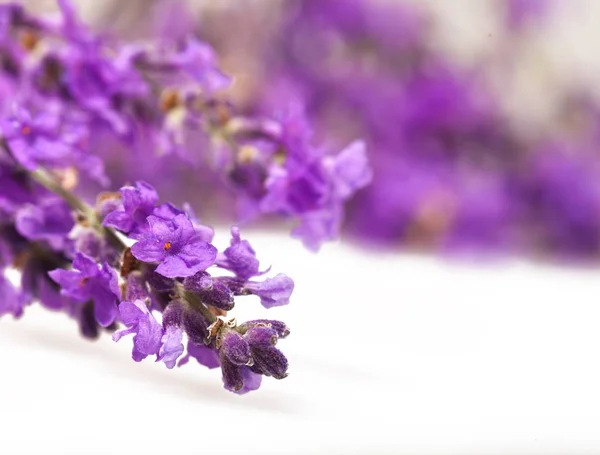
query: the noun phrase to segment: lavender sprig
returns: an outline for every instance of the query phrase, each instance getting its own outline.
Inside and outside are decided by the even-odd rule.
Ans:
[[[216,58],[209,46],[191,37],[174,43],[120,44],[90,31],[80,22],[68,1],[60,0],[61,17],[49,19],[33,17],[17,4],[0,5],[0,91],[9,102],[0,104],[0,313],[20,317],[28,305],[38,302],[49,309],[64,312],[77,321],[84,337],[95,338],[104,330],[112,333],[115,341],[133,334],[132,358],[137,362],[152,356],[170,368],[183,365],[193,358],[210,368],[221,367],[225,388],[238,394],[257,389],[263,375],[281,379],[287,376],[288,361],[275,344],[290,333],[283,321],[259,319],[238,324],[229,314],[241,297],[255,295],[266,308],[288,304],[295,283],[283,273],[266,279],[252,245],[233,226],[230,245],[220,253],[213,244],[213,229],[200,223],[188,206],[160,202],[155,186],[135,177],[118,192],[100,192],[120,171],[111,168],[115,152],[131,160],[128,177],[145,173],[163,185],[171,179],[174,164],[212,163],[215,174],[236,190],[245,217],[272,212],[296,217],[300,223],[295,232],[312,249],[337,235],[345,200],[371,180],[362,142],[355,142],[336,156],[311,145],[311,130],[300,110],[290,110],[272,118],[240,116],[230,104],[216,96],[216,92],[231,81],[216,67]],[[21,272],[18,286],[4,277],[8,267]]]
[[[238,228],[232,228],[233,244],[220,255],[212,244],[212,230],[200,224],[187,213],[169,204],[157,205],[158,196],[150,185],[139,181],[135,187],[125,187],[111,199],[101,198],[97,207],[91,207],[68,191],[45,170],[28,171],[14,163],[9,169],[19,177],[22,191],[33,190],[40,195],[39,204],[55,193],[56,204],[65,203],[49,222],[56,227],[54,234],[62,242],[40,234],[48,231],[43,221],[35,225],[17,222],[28,205],[17,211],[14,226],[4,219],[0,241],[8,249],[1,265],[9,266],[8,258],[27,257],[24,262],[12,262],[22,273],[21,289],[16,288],[2,277],[0,291],[3,297],[0,314],[10,313],[17,317],[21,316],[25,306],[38,300],[47,307],[68,313],[78,321],[85,337],[97,337],[101,327],[113,331],[113,339],[118,342],[124,335],[134,334],[132,357],[136,362],[153,355],[169,368],[186,363],[190,356],[209,367],[221,366],[225,388],[239,394],[258,388],[262,374],[280,379],[287,376],[288,359],[275,347],[276,342],[290,333],[283,322],[264,320],[247,322],[239,326],[234,319],[225,317],[235,304],[234,296],[258,295],[265,307],[287,304],[295,283],[283,274],[257,282],[249,280],[260,274],[255,252],[247,241],[241,240]],[[144,191],[145,201],[154,201],[153,207],[143,206],[147,213],[144,217],[128,206],[133,218],[127,229],[118,230],[107,224],[128,212],[124,202],[131,191]],[[8,163],[14,159],[10,147],[5,144],[1,162]],[[101,210],[111,203],[115,209],[102,218]],[[135,231],[131,249],[126,236]],[[127,328],[114,331],[122,322]],[[162,314],[162,324],[157,320],[155,314]],[[219,270],[234,273],[219,276]],[[58,223],[56,216],[64,217]]]

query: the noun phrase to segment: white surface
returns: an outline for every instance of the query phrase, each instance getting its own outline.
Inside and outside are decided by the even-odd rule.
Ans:
[[[252,297],[237,304],[235,315],[255,317],[265,314],[288,321],[293,333],[279,344],[291,361],[290,377],[283,381],[265,380],[260,391],[239,397],[222,390],[219,372],[193,364],[171,371],[149,359],[138,365],[129,358],[130,339],[114,344],[107,335],[94,344],[80,339],[72,322],[65,317],[32,307],[21,321],[0,320],[0,349],[3,365],[0,393],[0,453],[5,454],[226,454],[272,454],[295,453],[362,454],[390,453],[489,454],[525,453],[554,454],[600,453],[600,329],[600,273],[591,271],[551,269],[516,262],[488,267],[443,262],[430,258],[375,254],[333,245],[315,257],[287,238],[254,234],[249,236],[265,265],[270,263],[296,279],[297,290],[291,306],[265,311]]]

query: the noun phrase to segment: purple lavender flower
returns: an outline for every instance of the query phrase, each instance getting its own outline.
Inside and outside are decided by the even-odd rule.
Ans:
[[[49,276],[61,286],[61,294],[72,299],[77,302],[82,303],[92,300],[94,304],[94,313],[98,324],[104,327],[108,326],[116,320],[118,313],[117,304],[120,294],[115,270],[105,263],[100,267],[93,259],[81,253],[77,253],[73,261],[73,270],[57,269],[49,272]]]
[[[164,334],[161,340],[161,344],[157,360],[164,362],[168,369],[172,369],[175,365],[179,357],[183,354],[184,348],[182,341],[183,339],[183,314],[184,310],[181,302],[171,302],[167,307],[163,313],[163,324]]]
[[[74,220],[70,209],[64,201],[56,197],[51,197],[42,200],[35,204],[26,205],[19,210],[16,215],[15,225],[19,233],[28,239],[36,241],[42,240],[47,241],[51,248],[55,250],[63,250],[69,242],[67,236],[74,226]]]
[[[231,246],[227,248],[217,262],[218,266],[234,272],[239,278],[248,279],[259,274],[259,263],[254,250],[248,241],[241,239],[240,232],[238,227],[231,227],[231,233],[232,237]]]
[[[172,222],[161,219],[155,216],[148,216],[149,232],[143,235],[139,241],[132,248],[132,253],[139,260],[150,263],[161,263],[156,269],[157,273],[170,278],[191,276],[198,272],[207,268],[215,262],[217,252],[215,247],[201,239],[195,230],[191,222],[186,215],[181,214],[173,218]]]
[[[12,155],[21,165],[30,170],[34,170],[39,164],[56,163],[63,159],[67,158],[70,152],[70,147],[63,142],[58,135],[58,118],[52,113],[42,113],[33,117],[25,108],[17,108],[13,115],[1,123],[2,134],[10,148]]]
[[[121,188],[122,209],[115,210],[107,214],[103,221],[103,225],[113,227],[129,235],[133,238],[139,237],[147,227],[148,224],[146,220],[153,212],[158,199],[158,195],[153,187],[145,182],[136,182],[135,186],[128,186]]]
[[[150,355],[158,354],[161,344],[161,340],[163,336],[163,330],[161,326],[150,312],[145,302],[141,300],[137,300],[133,302],[124,301],[120,303],[119,308],[121,319],[127,328],[113,333],[113,341],[119,341],[123,336],[134,333],[132,357],[134,361],[138,362]]]

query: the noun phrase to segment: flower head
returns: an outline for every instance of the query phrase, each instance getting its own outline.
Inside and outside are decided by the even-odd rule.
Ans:
[[[135,361],[139,362],[149,355],[158,354],[161,344],[161,340],[163,336],[163,330],[161,326],[150,312],[145,302],[141,300],[135,300],[134,302],[124,301],[119,305],[119,311],[121,319],[127,328],[113,333],[113,340],[118,342],[123,336],[134,333],[132,357]]]
[[[113,227],[135,238],[139,236],[143,231],[147,229],[148,224],[146,220],[148,216],[152,214],[158,201],[158,195],[153,187],[145,182],[139,181],[133,186],[128,186],[121,188],[120,192],[122,201],[122,208],[113,211],[107,214],[103,221],[103,225]]]
[[[108,326],[116,320],[118,314],[117,303],[120,296],[116,271],[105,262],[100,266],[91,258],[81,253],[76,253],[73,263],[73,270],[57,269],[49,272],[50,277],[61,286],[61,294],[72,299],[77,302],[82,303],[92,300],[94,304],[94,312],[97,323],[104,327]]]
[[[148,216],[149,232],[143,235],[138,242],[132,246],[132,253],[140,261],[151,263],[159,263],[156,272],[166,277],[172,278],[179,277],[187,277],[207,268],[215,262],[217,251],[215,247],[201,239],[187,215],[181,214],[174,217],[172,221],[166,221],[155,216]]]

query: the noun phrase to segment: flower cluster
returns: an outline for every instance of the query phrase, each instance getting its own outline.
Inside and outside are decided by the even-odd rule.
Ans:
[[[600,127],[600,105],[591,87],[562,85],[562,90],[553,91],[552,103],[541,118],[529,119],[531,110],[522,108],[516,93],[525,81],[536,87],[545,84],[551,65],[528,67],[539,56],[538,48],[527,42],[555,10],[573,5],[551,0],[499,0],[486,3],[497,28],[483,36],[485,54],[466,65],[440,50],[433,32],[447,17],[430,12],[436,2],[375,2],[367,0],[291,0],[283,4],[279,15],[273,15],[267,1],[212,11],[197,32],[229,53],[228,61],[236,62],[250,89],[239,97],[246,102],[246,112],[267,112],[291,99],[303,103],[307,114],[321,134],[341,145],[358,133],[366,140],[373,169],[373,183],[350,202],[345,229],[364,242],[377,242],[389,247],[401,246],[453,250],[469,248],[596,260],[600,251],[600,163],[597,152]],[[256,71],[245,37],[253,37],[252,55],[263,63]],[[235,34],[224,32],[226,22],[239,24]]]
[[[149,43],[125,43],[93,32],[80,21],[68,0],[59,0],[59,17],[34,17],[18,4],[0,4],[0,152],[0,315],[21,316],[28,305],[38,302],[50,310],[65,312],[78,323],[83,336],[94,339],[103,331],[112,332],[114,341],[133,334],[133,360],[140,361],[151,355],[170,368],[188,363],[191,357],[211,368],[221,366],[225,388],[239,394],[258,388],[263,375],[281,379],[287,376],[288,361],[275,344],[290,333],[284,322],[260,319],[239,323],[228,315],[241,296],[255,296],[265,308],[288,304],[295,283],[283,273],[266,278],[255,251],[236,226],[231,229],[231,244],[221,252],[213,244],[213,229],[200,223],[189,205],[159,202],[157,186],[167,191],[175,178],[195,177],[197,169],[209,169],[213,177],[208,188],[194,179],[194,193],[205,196],[224,188],[233,189],[243,219],[274,212],[299,220],[294,233],[313,249],[337,235],[343,215],[343,204],[372,178],[362,141],[355,141],[336,155],[312,144],[312,133],[302,110],[287,107],[268,117],[242,116],[217,93],[232,81],[220,70],[212,48],[193,37]],[[115,192],[101,191],[118,177],[133,183]],[[5,270],[18,269],[19,283],[6,279]]]
[[[39,165],[77,172],[79,194],[90,195],[111,181],[151,180],[156,188],[173,201],[202,202],[172,183],[170,176],[176,174],[181,181],[225,195],[215,199],[227,206],[237,206],[238,219],[245,222],[263,214],[275,214],[297,220],[295,234],[313,249],[337,236],[342,219],[344,201],[370,181],[370,171],[361,142],[352,144],[337,155],[313,144],[311,131],[302,111],[287,103],[262,116],[243,116],[223,96],[223,90],[231,86],[232,80],[219,69],[216,55],[210,47],[192,36],[131,43],[93,33],[80,21],[68,0],[60,0],[61,17],[37,18],[29,15],[23,7],[12,3],[0,6],[0,58],[0,94],[11,102],[0,105],[3,137],[10,144],[14,158],[29,171]]]

